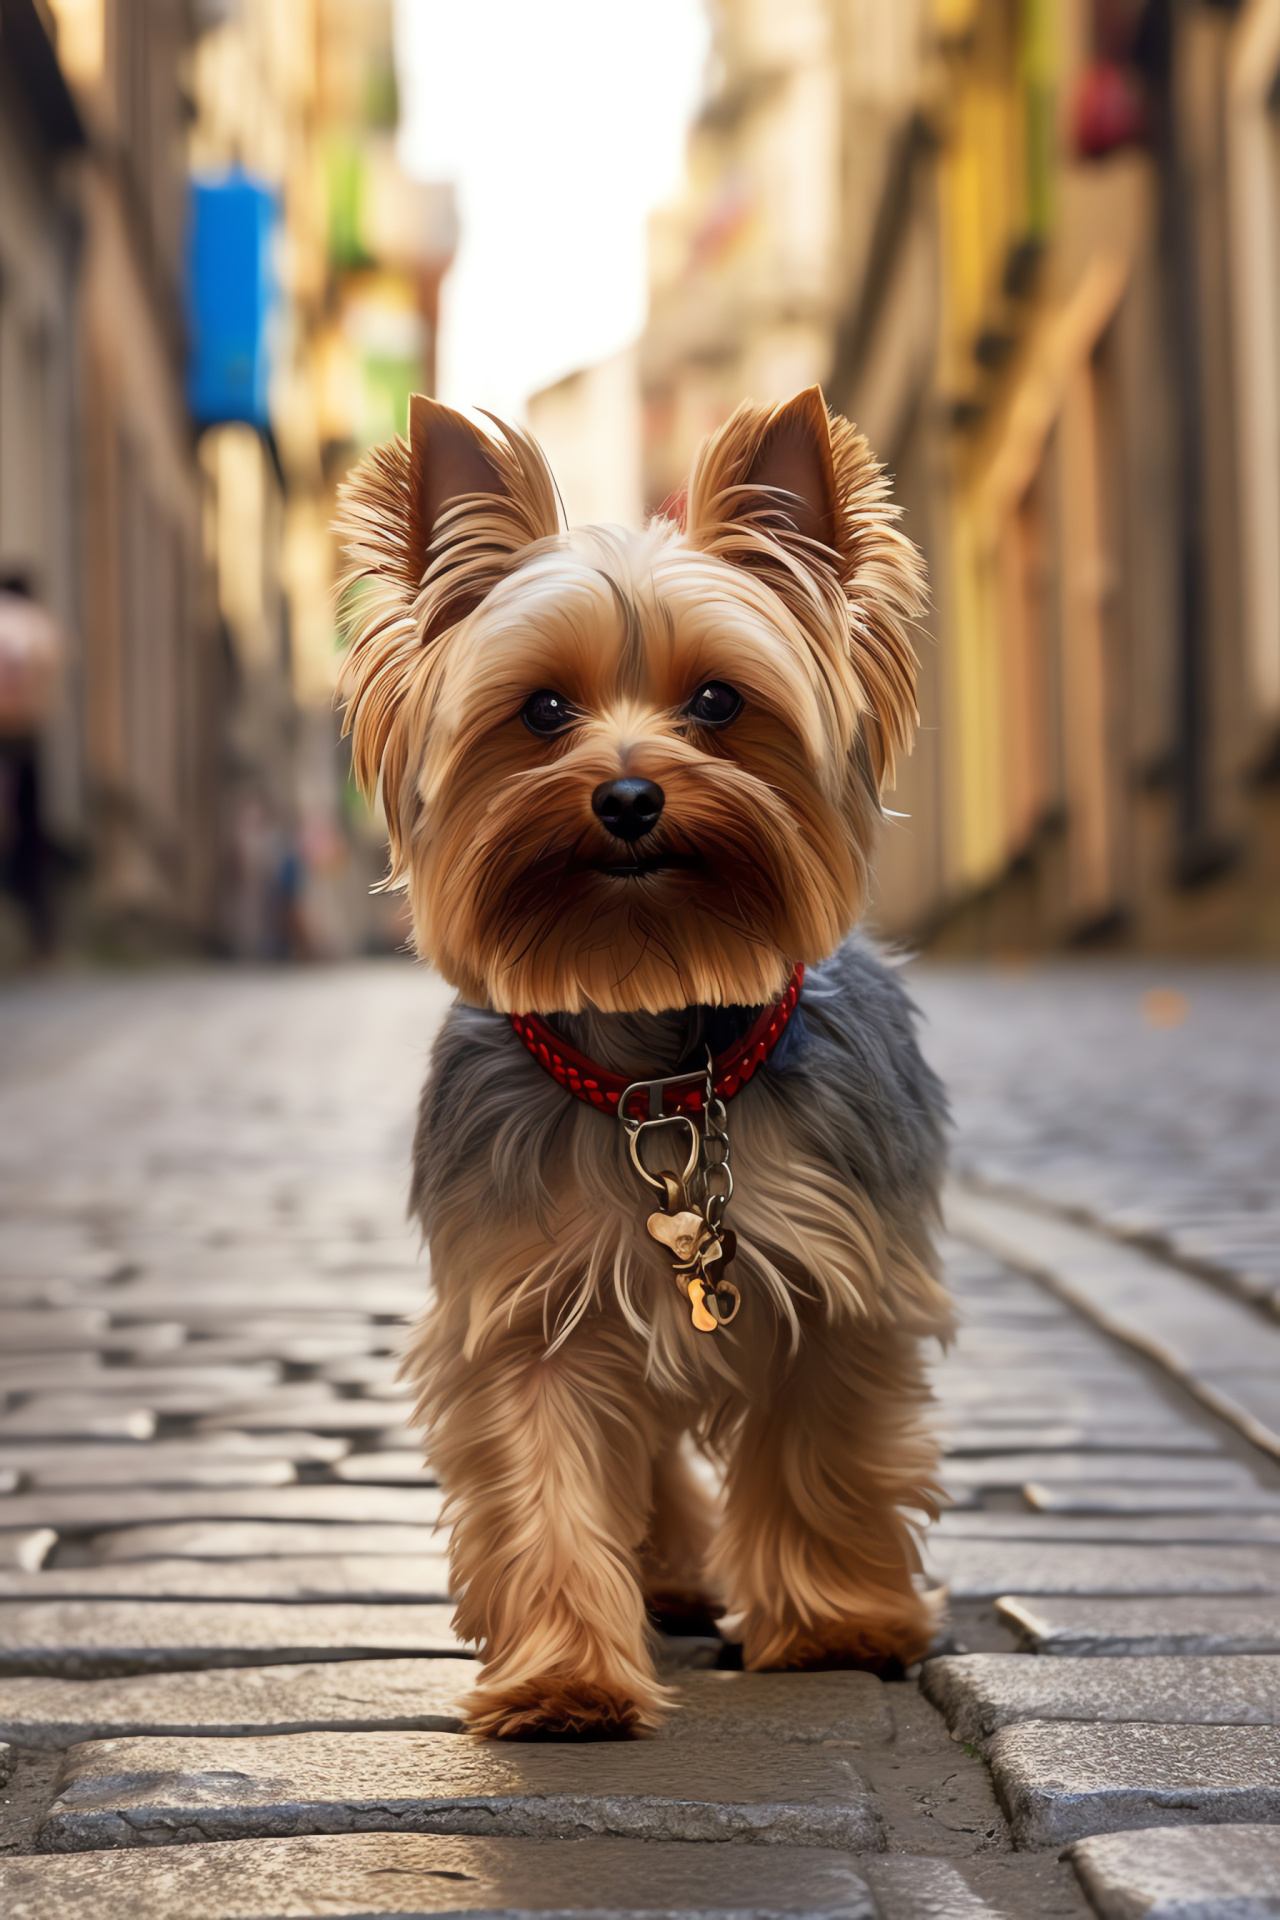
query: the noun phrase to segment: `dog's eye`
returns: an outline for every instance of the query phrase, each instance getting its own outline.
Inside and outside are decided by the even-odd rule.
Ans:
[[[701,725],[711,727],[724,727],[736,718],[743,705],[742,697],[735,689],[726,683],[712,681],[704,685],[695,695],[686,709],[687,715]]]
[[[549,736],[562,732],[571,724],[576,712],[566,697],[552,689],[541,689],[530,695],[520,714],[526,727],[536,735]]]

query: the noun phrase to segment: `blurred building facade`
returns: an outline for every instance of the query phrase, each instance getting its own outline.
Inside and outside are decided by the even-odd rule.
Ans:
[[[397,941],[393,908],[368,899],[382,864],[382,833],[345,778],[332,703],[337,661],[330,520],[335,481],[360,450],[406,425],[408,391],[432,384],[438,286],[454,249],[452,194],[408,182],[395,161],[396,91],[389,0],[0,0],[0,597],[33,601],[51,617],[61,660],[39,714],[0,702],[0,963],[56,942],[122,949],[223,948],[250,958],[335,954]],[[0,618],[0,656],[35,629],[20,607]],[[19,791],[38,798],[39,833],[17,848]]]
[[[787,7],[717,0],[713,82],[690,140],[686,190],[652,222],[651,317],[640,350],[646,500],[653,510],[678,486],[696,443],[744,396],[779,398],[817,379],[894,471],[910,531],[929,559],[934,606],[920,638],[922,734],[900,780],[878,859],[877,921],[888,933],[964,952],[1113,940],[1161,950],[1276,952],[1280,937],[1280,0],[795,0]]]
[[[82,914],[111,939],[206,937],[214,920],[218,865],[217,801],[221,664],[201,566],[200,483],[182,391],[181,271],[185,189],[185,110],[179,83],[186,15],[179,5],[61,0],[54,14],[28,0],[4,0],[0,26],[0,182],[0,570],[9,584],[47,609],[61,630],[61,670],[45,711],[31,720],[39,821],[27,856],[44,870],[39,889],[63,894],[66,875],[82,870]],[[0,946],[15,948],[14,930],[7,925]]]
[[[196,283],[191,301],[196,373],[192,389],[206,489],[206,544],[234,671],[228,763],[227,927],[234,950],[259,957],[282,952],[329,955],[396,943],[398,903],[371,900],[369,888],[381,873],[384,835],[347,778],[333,702],[338,660],[332,586],[337,562],[329,531],[336,483],[360,451],[406,428],[409,392],[433,385],[437,294],[455,244],[452,193],[407,180],[396,160],[397,97],[390,0],[240,0],[211,10],[194,44],[189,74],[194,116],[190,144],[197,210],[207,208],[211,235],[208,290]],[[270,228],[257,319],[265,364],[260,390],[222,394],[228,364],[247,365],[254,355],[237,348],[236,331],[251,315],[221,310],[218,233],[233,248],[237,221],[247,234],[258,203]],[[201,321],[207,319],[209,398],[204,399]]]

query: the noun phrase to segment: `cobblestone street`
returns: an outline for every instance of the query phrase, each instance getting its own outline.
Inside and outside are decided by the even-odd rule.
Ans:
[[[414,1445],[394,1355],[425,1278],[404,1214],[413,1108],[446,990],[421,970],[386,962],[326,970],[70,977],[0,993],[0,1742],[0,1910],[8,1920],[229,1920],[446,1914],[830,1916],[830,1920],[1251,1920],[1280,1913],[1280,974],[1240,969],[1057,964],[1017,972],[922,965],[912,974],[931,1056],[951,1085],[957,1124],[945,1254],[964,1324],[937,1372],[951,1505],[926,1546],[951,1608],[937,1656],[896,1685],[863,1674],[747,1675],[720,1665],[717,1641],[667,1641],[662,1655],[682,1702],[657,1740],[605,1745],[477,1745],[458,1729],[472,1656],[452,1638],[437,1490]]]

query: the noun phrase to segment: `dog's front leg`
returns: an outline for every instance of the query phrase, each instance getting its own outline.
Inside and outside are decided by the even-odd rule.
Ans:
[[[471,1728],[490,1737],[520,1738],[551,1734],[620,1737],[654,1727],[666,1698],[654,1675],[638,1573],[638,1553],[649,1523],[651,1424],[638,1356],[624,1330],[592,1319],[549,1356],[542,1327],[502,1328],[471,1357],[434,1344],[427,1387],[431,1457],[449,1497],[453,1588],[460,1598],[455,1622],[461,1635],[480,1644],[485,1662],[481,1680],[466,1702]]]
[[[908,1515],[930,1511],[936,1496],[938,1447],[925,1418],[929,1398],[917,1338],[892,1324],[825,1323],[816,1313],[806,1320],[795,1359],[777,1361],[773,1378],[745,1410],[726,1480],[726,1517],[711,1559],[740,1625],[747,1668],[862,1666],[883,1672],[907,1666],[928,1651],[937,1603],[918,1587],[920,1557]]]

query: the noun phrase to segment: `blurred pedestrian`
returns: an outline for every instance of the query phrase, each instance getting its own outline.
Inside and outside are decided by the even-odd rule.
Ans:
[[[11,574],[0,577],[0,883],[17,901],[25,923],[31,957],[38,962],[51,956],[55,939],[54,884],[55,850],[45,832],[41,791],[40,732],[54,704],[63,657],[61,634],[52,616],[32,598],[24,575]]]

